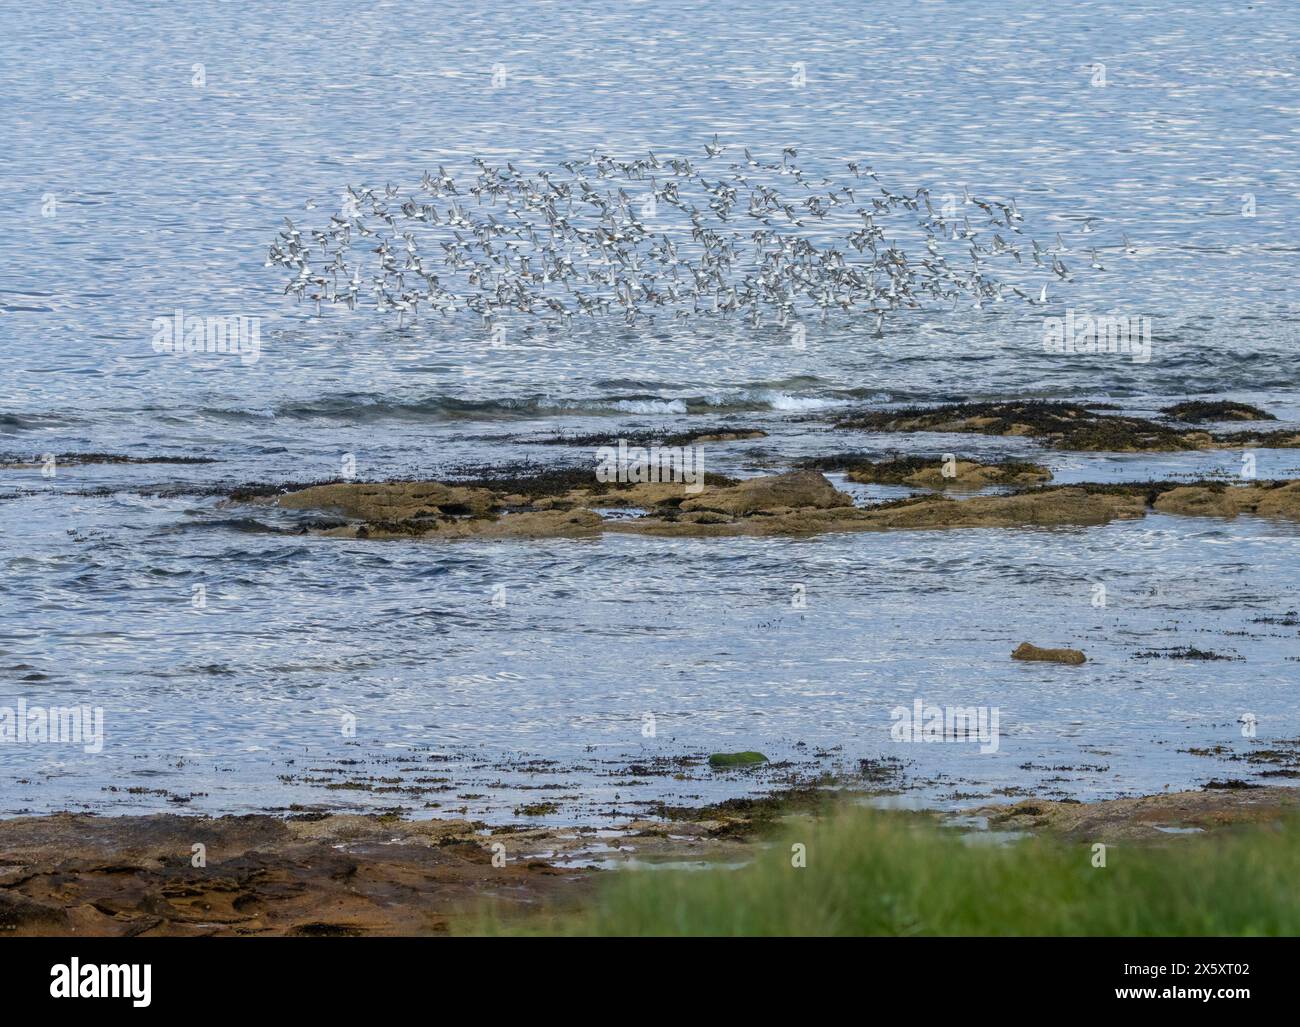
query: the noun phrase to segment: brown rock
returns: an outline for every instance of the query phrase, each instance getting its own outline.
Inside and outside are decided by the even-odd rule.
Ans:
[[[969,461],[957,461],[954,468],[956,474],[952,477],[944,477],[941,466],[919,471],[905,478],[906,484],[934,489],[941,489],[949,487],[976,489],[992,485],[1029,485],[1038,484],[1051,480],[1052,474],[1044,466],[1031,469],[1009,469],[991,465],[983,465]]]
[[[388,816],[341,815],[313,817],[104,816],[61,814],[0,820],[0,850],[8,873],[0,877],[0,936],[284,936],[433,935],[476,927],[488,902],[510,917],[583,900],[600,881],[597,872],[551,862],[567,854],[589,855],[596,845],[604,859],[610,846],[584,831],[568,828],[500,829],[462,820],[405,820]],[[611,858],[691,858],[743,851],[741,816],[728,814],[724,824],[701,819],[671,824],[661,819],[629,827]],[[206,866],[196,867],[191,861],[194,842],[206,845]],[[759,823],[760,799],[745,811],[746,822]],[[493,860],[498,842],[508,855],[504,866]]]
[[[826,509],[839,507],[852,508],[853,502],[850,496],[838,490],[818,471],[802,470],[779,475],[761,477],[745,480],[732,487],[710,490],[681,502],[680,509],[684,511],[705,510],[741,516],[784,507]]]
[[[1247,789],[1211,789],[1202,791],[1165,793],[1149,796],[1080,803],[1033,799],[1007,806],[987,806],[973,812],[988,816],[990,826],[1010,830],[1027,830],[1048,833],[1075,840],[1155,842],[1172,845],[1195,834],[1167,833],[1169,827],[1207,831],[1247,824],[1272,824],[1294,816],[1300,806],[1300,789],[1284,787],[1264,787]]]
[[[66,815],[0,821],[0,849],[8,860],[22,860],[23,872],[0,885],[0,934],[62,936],[201,935],[423,935],[446,932],[449,920],[472,921],[485,898],[504,896],[526,908],[563,889],[582,888],[583,871],[557,869],[542,860],[567,842],[557,835],[526,842],[518,832],[501,836],[512,857],[504,867],[494,867],[484,826],[460,821],[409,822],[382,817],[341,816],[289,821],[271,817],[98,817]],[[190,848],[198,840],[207,846],[207,865],[193,867]]]
[[[926,495],[859,509],[815,469],[734,481],[715,479],[695,494],[680,483],[654,483],[607,489],[577,488],[531,499],[519,492],[497,493],[488,488],[412,482],[315,486],[281,496],[277,502],[289,508],[335,510],[361,522],[313,529],[317,534],[347,538],[392,539],[411,538],[436,539],[582,537],[606,532],[695,537],[809,535],[823,532],[1102,524],[1146,516],[1148,500],[1162,513],[1232,517],[1242,512],[1300,519],[1300,481],[1231,486],[1215,482],[1166,488],[1082,486],[1031,489],[1013,495],[979,496],[959,501],[942,495]],[[622,506],[653,511],[649,516],[606,521],[596,510]],[[964,480],[971,484],[987,483],[980,465],[966,462]],[[895,481],[931,470],[894,467],[887,472]],[[1037,475],[1034,465],[1021,465],[1015,474]],[[1010,466],[987,465],[994,473],[1010,471]]]
[[[1053,474],[1044,466],[1018,462],[1002,465],[988,465],[966,460],[956,460],[952,468],[954,475],[945,477],[943,461],[935,460],[931,466],[921,467],[909,473],[893,474],[890,462],[866,465],[849,470],[846,476],[850,481],[872,483],[900,483],[906,485],[937,490],[951,487],[972,490],[992,485],[1034,485],[1050,481]]]
[[[1194,516],[1213,516],[1231,518],[1254,506],[1255,498],[1250,494],[1253,490],[1241,488],[1218,488],[1203,486],[1186,486],[1172,489],[1159,495],[1152,505],[1158,512]]]
[[[1300,520],[1300,481],[1294,481],[1280,487],[1268,489],[1259,500],[1253,512],[1260,516],[1285,517]]]
[[[406,521],[370,522],[320,530],[318,534],[332,537],[383,540],[409,538],[461,540],[474,539],[581,537],[600,533],[605,523],[598,513],[583,509],[549,509],[523,512],[488,518],[415,519]]]
[[[1011,655],[1013,659],[1031,661],[1055,662],[1065,664],[1078,665],[1086,662],[1086,656],[1081,650],[1065,648],[1041,648],[1024,641]]]
[[[613,508],[630,507],[648,509],[659,507],[675,507],[686,499],[703,494],[699,492],[693,493],[687,491],[688,485],[680,482],[658,482],[633,484],[603,493],[581,490],[572,491],[565,497],[567,501],[584,507]]]
[[[32,933],[39,934],[66,928],[68,924],[68,914],[64,909],[47,903],[31,900],[19,893],[0,889],[0,936],[13,932]]]
[[[314,486],[278,497],[278,504],[287,508],[335,511],[343,516],[371,521],[399,521],[425,516],[450,515],[481,516],[495,509],[500,500],[488,489],[451,486],[436,482],[394,482],[390,483],[343,483]]]
[[[874,528],[1001,527],[1024,525],[1103,524],[1115,519],[1137,519],[1145,514],[1145,503],[1141,497],[1117,494],[1093,493],[1078,488],[1062,488],[1017,495],[980,497],[959,501],[938,497],[865,511]]]
[[[1243,513],[1252,513],[1262,516],[1283,517],[1300,519],[1300,480],[1278,485],[1270,483],[1241,486],[1194,485],[1175,488],[1158,495],[1153,505],[1159,512],[1194,516],[1215,516],[1231,518]]]

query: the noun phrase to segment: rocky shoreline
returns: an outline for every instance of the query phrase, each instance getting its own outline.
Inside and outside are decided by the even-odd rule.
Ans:
[[[819,815],[869,796],[804,788],[692,810],[668,810],[663,818],[634,822],[617,832],[567,828],[493,829],[464,820],[406,820],[398,817],[349,815],[191,817],[168,814],[134,817],[59,814],[0,821],[0,936],[284,936],[433,935],[471,931],[487,905],[507,921],[580,905],[609,873],[654,864],[667,871],[686,866],[746,863],[779,825],[795,815]],[[1082,803],[1030,799],[1011,805],[983,807],[953,823],[953,829],[1040,834],[1072,843],[1118,842],[1175,846],[1189,834],[1267,828],[1300,811],[1300,790],[1282,787],[1216,789]],[[944,822],[943,814],[902,814]]]
[[[696,807],[625,803],[632,816],[593,815],[593,826],[487,825],[465,806],[440,805],[440,794],[463,796],[445,775],[404,778],[392,766],[362,773],[350,761],[288,774],[322,787],[421,802],[444,820],[407,819],[405,812],[354,814],[291,806],[244,816],[50,814],[0,820],[0,935],[304,935],[435,934],[467,929],[485,902],[494,902],[510,916],[529,916],[542,905],[581,903],[609,867],[746,862],[778,821],[838,803],[868,801],[895,783],[874,779],[819,788],[805,778],[762,781],[777,793]],[[481,468],[431,479],[197,486],[224,506],[275,513],[275,531],[352,540],[590,539],[622,535],[680,538],[798,537],[843,532],[1095,526],[1159,516],[1300,518],[1300,477],[1056,483],[1044,457],[1053,452],[1188,454],[1233,448],[1300,448],[1300,431],[1224,430],[1225,423],[1272,421],[1268,412],[1234,402],[1196,401],[1166,407],[1159,421],[1123,415],[1098,405],[1035,402],[963,403],[837,416],[826,426],[830,453],[756,461],[765,472],[751,476],[703,474],[697,482],[600,481],[590,465]],[[1182,835],[1272,824],[1298,810],[1300,790],[1228,780],[1194,791],[1079,803],[1040,783],[1025,790],[990,790],[976,798],[1021,800],[952,814],[916,813],[934,819],[957,817],[978,831],[1045,834],[1071,841],[1124,841],[1176,845]],[[973,451],[902,456],[881,451],[880,438],[941,435],[1005,437],[1026,450],[1011,458]],[[768,436],[750,425],[712,424],[701,430],[634,437],[639,446],[749,445]],[[1291,742],[1227,757],[1275,779],[1300,775]],[[59,465],[199,462],[187,457],[131,457],[89,453],[58,456]],[[1015,659],[1080,666],[1087,659],[1081,650],[1044,648],[1025,642]],[[1139,653],[1133,658],[1227,659],[1198,649]],[[542,440],[571,448],[609,443],[595,436]],[[521,813],[540,817],[555,806],[550,790]],[[633,783],[649,769],[618,766],[611,778]],[[654,771],[685,776],[692,767],[671,761]],[[12,456],[0,462],[36,468],[41,458]]]

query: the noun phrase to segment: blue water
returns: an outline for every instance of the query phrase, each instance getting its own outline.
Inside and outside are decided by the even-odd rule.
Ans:
[[[769,438],[711,448],[711,469],[744,474],[783,468],[799,456],[851,448],[1038,456],[1067,481],[1235,474],[1240,454],[1046,454],[1016,439],[886,437],[831,431],[818,414],[889,402],[1040,396],[1105,400],[1146,415],[1185,395],[1232,396],[1299,420],[1300,14],[1290,3],[877,4],[476,4],[469,7],[315,5],[28,5],[8,11],[0,48],[5,205],[0,213],[0,453],[25,460],[52,451],[207,457],[214,463],[0,469],[0,703],[102,705],[108,738],[100,755],[73,747],[0,745],[0,813],[86,807],[118,812],[165,808],[226,812],[304,804],[467,810],[503,819],[539,779],[562,785],[559,819],[603,818],[637,800],[716,798],[781,778],[700,773],[623,781],[636,761],[743,747],[795,759],[802,771],[897,756],[935,803],[997,788],[1055,789],[1082,797],[1152,791],[1243,772],[1178,750],[1297,738],[1297,628],[1251,623],[1296,609],[1300,548],[1295,524],[1158,517],[1106,528],[839,536],[800,541],[611,539],[456,545],[344,542],[277,533],[273,511],[221,503],[206,487],[334,477],[348,452],[366,479],[575,455],[528,439],[732,421],[766,428]],[[792,144],[810,174],[864,159],[893,187],[1016,198],[1030,236],[1065,239],[1075,281],[1054,287],[1050,305],[921,310],[890,324],[883,338],[851,319],[810,326],[803,352],[779,328],[708,319],[650,327],[586,322],[489,345],[476,324],[425,317],[414,323],[293,303],[264,259],[283,218],[320,225],[350,183],[415,185],[428,167],[468,176],[474,155],[532,172],[590,152],[700,156],[713,134],[771,161]],[[1042,318],[1071,308],[1152,318],[1152,362],[1043,353]],[[891,742],[889,710],[915,699],[1001,709],[1001,750]],[[261,359],[155,354],[150,322],[176,310],[261,318]],[[426,799],[311,784],[310,767],[375,767],[450,753],[451,791]],[[1023,640],[1084,647],[1091,661],[1080,669],[1011,664],[1006,654]],[[1134,653],[1176,644],[1243,656],[1210,664],[1133,659]],[[1258,451],[1260,476],[1300,476],[1298,451]],[[1257,716],[1259,740],[1241,737],[1242,714]],[[807,585],[808,609],[790,608],[795,583]],[[1089,603],[1095,582],[1108,585],[1106,609]],[[358,718],[355,739],[339,735],[345,712]],[[557,760],[549,777],[517,760]]]

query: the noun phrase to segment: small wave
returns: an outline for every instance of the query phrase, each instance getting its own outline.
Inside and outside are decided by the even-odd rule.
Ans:
[[[679,388],[572,397],[540,393],[472,400],[440,393],[412,399],[390,399],[378,394],[340,394],[280,403],[271,407],[204,408],[203,415],[219,421],[256,424],[271,421],[345,423],[363,425],[397,422],[505,422],[558,417],[636,417],[712,416],[734,413],[802,415],[856,407],[916,403],[957,402],[976,399],[1004,399],[1022,393],[1017,389],[981,388],[965,394],[931,389],[890,389],[817,386],[810,388],[773,387],[769,382],[691,393]],[[1162,367],[1172,391],[1181,393],[1201,384],[1199,367],[1194,375],[1185,374],[1180,359],[1175,357]],[[1254,389],[1281,388],[1287,383],[1254,367],[1249,384]],[[1143,385],[1118,379],[1100,382],[1101,391],[1127,396]],[[1078,394],[1078,389],[1062,388],[1032,391],[1037,398],[1068,398]],[[1232,391],[1233,381],[1221,381],[1215,391]]]
[[[831,408],[869,400],[887,401],[889,397],[864,390],[848,390],[840,395],[810,394],[762,388],[745,388],[703,395],[673,396],[645,393],[567,399],[543,394],[475,400],[439,395],[408,401],[394,401],[371,395],[343,395],[281,404],[273,408],[205,408],[204,415],[225,421],[258,421],[267,419],[348,421],[362,424],[390,420],[491,420],[536,418],[560,415],[682,415],[722,410],[800,412]]]
[[[205,416],[224,421],[241,422],[253,422],[276,419],[277,413],[273,408],[202,408],[201,413]],[[185,418],[172,415],[171,419],[181,421]]]
[[[198,532],[204,532],[216,529],[226,530],[244,534],[291,534],[289,529],[264,522],[251,517],[229,517],[178,522],[161,530],[163,534]]]
[[[50,414],[34,414],[0,413],[0,431],[8,431],[13,432],[65,427],[77,423],[77,419],[66,416]]]
[[[801,395],[783,392],[764,392],[754,397],[756,403],[767,406],[771,409],[777,411],[806,412],[846,406],[861,402],[862,398],[854,396]]]
[[[687,414],[687,404],[681,400],[649,399],[614,400],[611,404],[612,409],[629,413],[648,414]],[[572,408],[582,410],[583,404],[577,404]]]

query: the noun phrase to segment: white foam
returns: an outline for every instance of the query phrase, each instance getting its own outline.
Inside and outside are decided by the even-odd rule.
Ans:
[[[658,400],[646,399],[644,400],[619,400],[609,404],[614,409],[629,413],[646,414],[687,414],[686,404],[680,400]]]

